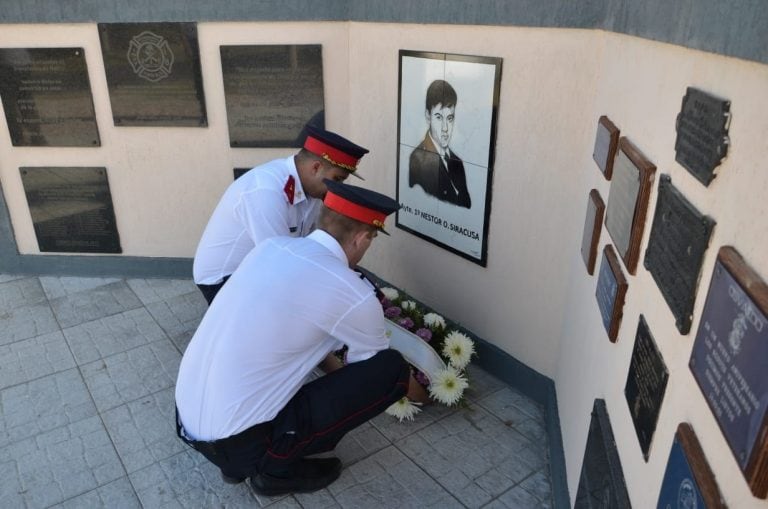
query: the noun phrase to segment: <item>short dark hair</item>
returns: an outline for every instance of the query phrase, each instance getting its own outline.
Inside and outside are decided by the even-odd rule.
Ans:
[[[447,82],[443,80],[434,80],[429,86],[426,93],[426,110],[431,111],[434,106],[440,104],[444,107],[455,107],[457,100],[457,95],[453,87]]]
[[[338,213],[332,210],[327,207],[323,206],[318,219],[318,228],[324,230],[337,240],[340,244],[344,244],[356,234],[360,231],[365,231],[372,235],[377,232],[377,228]]]
[[[306,149],[302,148],[297,154],[297,163],[311,162],[316,161],[320,162],[325,168],[331,168],[336,167],[334,164],[320,156],[317,155],[311,152]]]

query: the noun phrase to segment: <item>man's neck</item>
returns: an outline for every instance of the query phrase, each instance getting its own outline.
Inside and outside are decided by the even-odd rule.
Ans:
[[[442,157],[446,157],[448,154],[448,150],[443,148],[432,136],[430,131],[428,134],[432,143],[435,148],[435,151]]]

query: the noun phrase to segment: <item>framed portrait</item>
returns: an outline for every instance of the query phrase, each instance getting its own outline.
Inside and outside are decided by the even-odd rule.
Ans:
[[[482,266],[487,264],[487,244],[502,58],[399,50],[399,85],[397,198],[402,207],[397,213],[396,223],[398,227]]]

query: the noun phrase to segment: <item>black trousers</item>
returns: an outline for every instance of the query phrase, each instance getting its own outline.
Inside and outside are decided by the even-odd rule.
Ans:
[[[220,290],[229,278],[231,276],[227,276],[222,279],[222,282],[211,285],[196,284],[197,286],[210,306],[215,297]]]
[[[200,442],[186,439],[177,417],[177,431],[180,437],[221,469],[224,475],[239,478],[248,477],[260,472],[275,474],[290,473],[292,465],[304,456],[333,450],[345,434],[379,414],[407,393],[411,369],[398,351],[384,350],[367,360],[351,364],[304,385],[272,421],[258,424],[236,435],[212,442]]]

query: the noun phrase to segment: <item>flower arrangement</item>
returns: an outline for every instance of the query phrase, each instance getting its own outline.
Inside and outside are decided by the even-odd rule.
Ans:
[[[411,359],[411,369],[416,381],[424,387],[432,399],[448,406],[454,406],[463,401],[463,393],[470,384],[465,370],[475,352],[474,343],[468,336],[456,330],[450,329],[443,317],[436,313],[426,311],[414,301],[402,296],[398,290],[388,287],[381,289],[380,299],[386,318],[399,327],[407,331],[422,341],[433,351],[435,359],[430,365],[429,371],[417,368]],[[385,411],[399,420],[412,420],[421,410],[421,404],[404,397]]]

